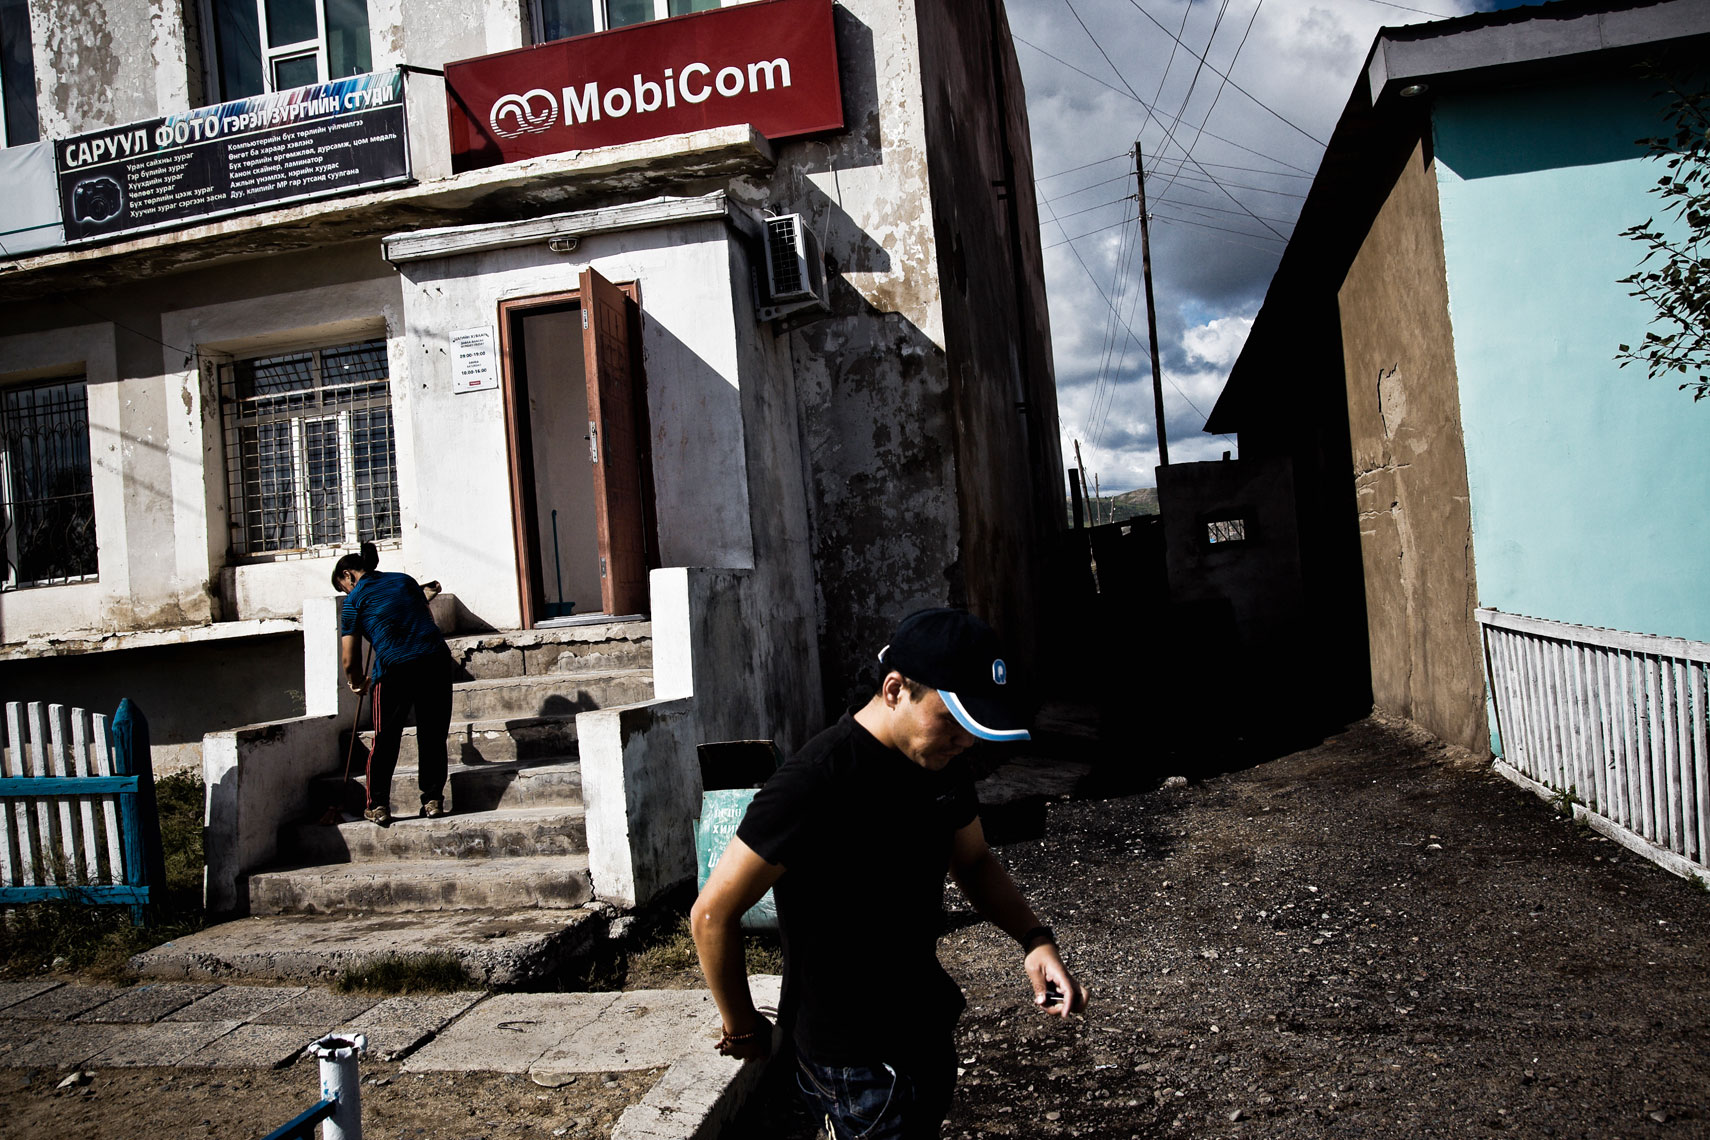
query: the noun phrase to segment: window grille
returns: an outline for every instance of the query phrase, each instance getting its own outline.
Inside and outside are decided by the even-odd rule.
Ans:
[[[98,569],[85,379],[75,378],[6,389],[0,403],[0,491],[3,495],[4,574],[0,582],[5,588],[76,581],[94,577]]]
[[[379,339],[352,345],[295,352],[228,363],[221,366],[221,395],[233,552],[242,555],[275,554],[399,537],[394,424],[390,402],[386,341]]]
[[[1216,545],[1247,541],[1246,520],[1239,518],[1207,522],[1206,526],[1207,542]]]

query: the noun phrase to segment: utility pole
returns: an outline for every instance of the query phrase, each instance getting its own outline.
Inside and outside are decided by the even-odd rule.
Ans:
[[[1079,484],[1082,498],[1087,499],[1088,488],[1085,479],[1084,461],[1082,459],[1079,440],[1075,439],[1074,444],[1076,463],[1076,474]],[[1093,508],[1090,499],[1086,504],[1089,514]]]
[[[1147,210],[1143,159],[1140,142],[1137,137],[1134,147],[1138,185],[1138,194],[1144,288],[1147,306],[1148,333],[1153,379],[1153,386],[1159,461],[1159,466],[1168,466],[1168,455],[1160,360],[1158,348],[1149,240],[1149,226]]]

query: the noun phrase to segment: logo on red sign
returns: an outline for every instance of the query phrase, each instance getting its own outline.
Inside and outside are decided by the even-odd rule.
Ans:
[[[839,129],[843,122],[831,0],[764,0],[565,40],[447,65],[446,74],[454,170],[463,170],[560,152],[604,146],[746,122],[770,140]]]

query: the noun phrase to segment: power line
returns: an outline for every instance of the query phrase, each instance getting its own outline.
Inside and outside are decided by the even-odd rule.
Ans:
[[[1091,183],[1073,190],[1056,195],[1047,199],[1041,199],[1045,202],[1056,202],[1094,188],[1118,182],[1128,182],[1132,176],[1129,172],[1124,175]]]
[[[1265,101],[1248,90],[1247,87],[1243,87],[1232,79],[1207,62],[1205,57],[1188,47],[1184,42],[1181,48],[1198,57],[1201,63],[1206,63],[1206,67],[1211,67],[1211,71],[1223,76],[1223,80],[1228,80],[1228,84],[1233,87],[1242,94],[1250,99],[1269,115],[1274,116],[1279,123],[1283,123],[1303,134],[1307,138],[1312,138],[1313,142],[1321,147],[1327,147],[1327,143],[1323,138],[1319,138],[1303,126],[1297,125],[1288,120],[1281,112],[1271,108]],[[1158,24],[1158,19],[1152,14],[1141,7],[1141,0],[1128,0],[1134,6],[1134,10],[1145,17],[1158,26],[1158,29],[1172,39],[1176,39],[1176,44],[1183,42],[1176,38],[1175,33],[1162,24]],[[1175,142],[1175,138],[1171,138],[1170,142]],[[1070,0],[1064,0],[1065,4]]]
[[[1123,90],[1071,63],[1018,35],[1012,34],[1013,40],[1024,45],[1084,77],[1118,94],[1132,99],[1151,113],[1157,113],[1129,90]],[[1232,147],[1300,173],[1311,178],[1314,172],[1282,159],[1270,155],[1206,130],[1207,136]]]
[[[1124,152],[1078,166],[1059,171],[1053,174],[1035,177],[1035,183],[1062,176],[1062,175],[1086,169],[1120,159],[1125,159],[1129,157],[1128,153]]]
[[[1224,82],[1220,83],[1211,103],[1201,120],[1192,145],[1188,147],[1187,155],[1191,156],[1193,150],[1203,136],[1205,128],[1228,83],[1226,76]],[[1264,0],[1257,0],[1252,15],[1234,54],[1230,60],[1228,69],[1231,74],[1249,37],[1257,16],[1263,5]],[[1175,175],[1165,187],[1163,193],[1167,193],[1174,181],[1174,177],[1179,177],[1184,167],[1178,166]],[[1210,41],[1208,40],[1206,54],[1210,53]]]

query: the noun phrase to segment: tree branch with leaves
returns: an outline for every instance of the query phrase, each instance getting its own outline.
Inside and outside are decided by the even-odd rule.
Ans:
[[[1679,389],[1692,390],[1694,401],[1710,397],[1710,90],[1697,83],[1669,82],[1671,134],[1640,140],[1650,158],[1662,164],[1665,173],[1649,191],[1661,201],[1660,215],[1674,219],[1673,224],[1657,225],[1657,215],[1623,231],[1623,235],[1641,244],[1645,251],[1634,273],[1619,282],[1632,288],[1629,295],[1646,300],[1655,311],[1644,337],[1638,345],[1620,344],[1616,358],[1622,367],[1641,362],[1652,379],[1680,379]]]

